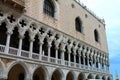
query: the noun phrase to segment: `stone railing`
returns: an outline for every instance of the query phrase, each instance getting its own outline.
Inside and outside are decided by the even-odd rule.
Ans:
[[[46,56],[37,54],[38,53],[32,53],[32,58],[28,55],[31,54],[27,51],[22,50],[21,53],[21,55],[17,55],[19,51],[20,50],[15,48],[9,47],[9,51],[7,55],[9,56],[10,54],[12,57],[12,54],[14,58],[16,56],[17,57],[21,57],[34,60],[41,61],[49,63],[56,64],[68,67],[79,69],[83,70],[92,71],[104,73],[110,73],[108,72],[110,71],[101,69],[90,67],[91,66],[86,66],[82,64],[71,62],[64,60],[62,63],[62,59],[58,59],[51,57]],[[0,55],[2,53],[7,54],[5,52],[5,48],[6,48],[4,45],[0,45]]]

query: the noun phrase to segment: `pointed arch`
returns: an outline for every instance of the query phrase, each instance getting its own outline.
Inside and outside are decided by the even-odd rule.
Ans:
[[[18,48],[19,42],[19,36],[18,27],[15,27],[13,31],[13,34],[11,35],[10,42],[10,46],[16,48]]]
[[[100,79],[100,76],[97,74],[95,77],[95,79]]]
[[[2,22],[0,26],[0,44],[5,45],[6,45],[7,33],[6,35],[7,31],[6,25],[8,25],[4,22]]]
[[[42,54],[46,56],[48,56],[48,45],[47,38],[44,38],[43,44],[44,43],[42,46]]]
[[[94,78],[93,74],[90,73],[87,78],[90,79],[94,79]]]
[[[102,79],[105,80],[106,80],[106,76],[103,76]]]
[[[34,39],[36,40],[33,42],[33,52],[39,54],[39,45],[40,47],[39,42],[38,35],[36,35]]]
[[[75,73],[73,71],[70,71],[67,73],[66,80],[75,80]]]
[[[85,74],[84,73],[80,73],[78,76],[78,80],[85,80]]]
[[[52,17],[56,16],[55,15],[55,6],[52,0],[44,0],[43,11],[44,13]]]
[[[100,37],[98,32],[96,28],[94,31],[94,37],[96,42],[100,42]]]
[[[34,79],[32,80],[49,80],[49,76],[48,71],[46,67],[42,65],[41,65],[37,67],[36,67],[33,72],[32,78]]]
[[[108,76],[107,80],[112,80],[111,77]]]
[[[25,78],[27,78],[29,73],[28,67],[26,65],[24,62],[21,62],[21,61],[12,62],[9,66],[7,70],[9,72],[7,74],[8,75],[8,80],[25,80]],[[14,74],[14,75],[13,75]],[[13,77],[14,76],[14,77]]]
[[[29,51],[30,41],[29,42],[30,37],[29,36],[29,32],[27,30],[24,35],[24,37],[22,45],[22,49],[28,51]]]
[[[81,19],[78,17],[76,17],[75,22],[75,26],[76,30],[82,33],[83,32]]]
[[[63,72],[61,69],[55,69],[52,74],[51,79],[52,80],[63,80],[64,73]]]
[[[55,58],[56,56],[56,49],[54,48],[56,48],[54,40],[53,39],[52,44],[50,52],[51,50],[50,55],[50,56]]]

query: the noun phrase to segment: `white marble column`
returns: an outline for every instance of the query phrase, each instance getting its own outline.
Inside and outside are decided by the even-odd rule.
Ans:
[[[50,61],[50,53],[51,55],[50,51],[51,52],[50,50],[52,45],[50,44],[48,44],[48,61]]]
[[[85,69],[85,55],[83,55],[83,63]]]
[[[19,49],[17,55],[20,56],[21,56],[22,45],[22,41],[24,37],[25,36],[19,36],[19,48],[18,46]]]
[[[29,49],[30,55],[29,53],[29,58],[32,58],[33,48],[33,41],[35,40],[30,40],[30,45]]]
[[[39,48],[39,60],[41,60],[42,54],[42,47],[43,43],[41,42],[38,44],[40,45]]]
[[[94,58],[94,68],[96,68],[96,58]]]
[[[7,38],[6,42],[5,53],[8,54],[9,50],[10,41],[11,33],[7,33]]]
[[[76,63],[76,54],[74,52],[73,56],[74,54],[74,63]]]
[[[67,53],[68,55],[68,61],[70,67],[71,58],[70,54],[72,53]]]
[[[61,56],[63,66],[65,64],[64,60],[65,61],[64,59],[65,49],[66,44],[63,42],[61,42],[60,51],[61,49]]]
[[[81,65],[81,55],[79,55],[79,65]]]
[[[55,52],[56,64],[58,60],[58,47],[56,47],[55,50],[56,50]]]
[[[62,64],[64,65],[64,52],[66,51],[62,50],[61,53]]]

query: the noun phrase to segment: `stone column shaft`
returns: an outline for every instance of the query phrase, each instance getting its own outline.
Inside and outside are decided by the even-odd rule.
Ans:
[[[30,41],[30,46],[29,50],[30,52],[29,57],[32,58],[33,48],[33,41]]]
[[[7,37],[6,45],[5,52],[7,55],[9,51],[10,39],[11,34],[8,34]]]
[[[20,38],[19,41],[19,45],[18,56],[21,56],[22,44],[22,38]]]
[[[62,63],[64,66],[64,51],[62,51],[61,54]]]
[[[79,63],[81,66],[81,56],[79,56]]]
[[[56,53],[55,58],[56,58],[56,62],[57,64],[58,56],[58,48],[56,48],[56,52],[54,53]]]
[[[48,48],[48,61],[50,61],[50,53],[51,55],[50,51],[51,45],[49,43]]]
[[[42,51],[42,47],[43,43],[40,43],[39,50],[39,60],[41,60]]]
[[[70,62],[71,58],[70,54],[72,53],[66,53],[68,54],[68,58],[69,66],[71,61]]]

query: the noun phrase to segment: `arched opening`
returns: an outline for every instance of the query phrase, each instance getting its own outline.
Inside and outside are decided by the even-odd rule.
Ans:
[[[85,65],[88,65],[88,59],[86,54],[85,57]]]
[[[83,55],[81,51],[81,57],[80,55],[81,59],[81,64],[85,64],[84,63],[83,60],[84,62],[83,58],[84,60]]]
[[[96,64],[95,61],[95,55],[93,55],[93,66],[97,67],[94,65]]]
[[[77,52],[76,57],[76,63],[79,63],[79,54]]]
[[[92,66],[92,59],[90,54],[89,57],[89,65]]]
[[[64,58],[67,62],[68,60],[68,54],[67,45],[65,48]]]
[[[89,74],[87,78],[90,79],[94,79],[93,75],[91,74]]]
[[[69,61],[74,62],[74,54],[72,53],[70,53],[70,58],[71,60]]]
[[[62,75],[59,70],[55,70],[52,75],[51,80],[62,80]]]
[[[103,76],[102,79],[105,80],[106,80],[105,76]]]
[[[39,42],[38,35],[35,36],[35,41],[33,43],[33,52],[35,53],[39,53],[39,45],[40,47]]]
[[[6,45],[6,40],[7,36],[6,31],[7,33],[6,23],[4,21],[2,24],[1,22],[0,29],[0,44],[5,45]]]
[[[48,45],[47,38],[45,38],[43,42],[45,43],[42,45],[42,51],[45,56],[48,56]]]
[[[51,50],[50,56],[55,58],[56,57],[56,53],[55,44],[53,40],[52,43],[51,49],[50,52]]]
[[[69,72],[66,77],[66,80],[74,80],[74,76],[72,72]]]
[[[16,26],[13,31],[13,34],[11,35],[10,42],[10,46],[16,48],[18,48],[19,44],[19,35],[18,28]]]
[[[58,51],[58,59],[62,59],[61,56],[61,51],[59,46]]]
[[[100,76],[98,75],[96,75],[95,79],[100,79]]]
[[[54,2],[53,4],[52,0],[44,0],[43,12],[48,15],[52,17],[54,17],[55,9]]]
[[[96,64],[96,68],[99,68],[98,61],[97,59]]]
[[[78,77],[78,80],[85,80],[85,74],[84,73],[80,73]]]
[[[108,76],[107,80],[111,80],[110,76],[109,78]]]
[[[29,32],[27,30],[24,35],[24,37],[22,45],[22,49],[28,51],[29,51],[30,42],[29,39],[30,39],[29,36]]]
[[[75,26],[77,31],[82,32],[82,23],[80,19],[79,18],[78,16],[75,20]]]
[[[97,30],[95,28],[94,33],[95,41],[97,42],[101,42],[100,41],[99,35]]]
[[[61,49],[60,45],[61,47],[61,42],[58,47],[58,59],[62,59],[61,54],[62,53]]]
[[[8,74],[8,80],[25,80],[26,73],[24,69],[20,64],[17,64],[13,66],[10,70]]]
[[[33,75],[33,80],[46,80],[46,74],[45,70],[41,67],[37,68],[39,69],[36,69]]]

